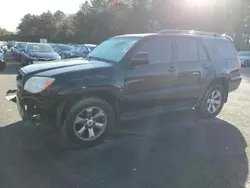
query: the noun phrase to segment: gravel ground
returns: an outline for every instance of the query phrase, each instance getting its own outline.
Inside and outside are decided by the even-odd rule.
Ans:
[[[158,188],[180,188],[185,187],[210,188],[237,188],[250,187],[248,175],[248,158],[250,154],[248,146],[250,142],[250,119],[247,115],[250,111],[250,68],[242,69],[244,79],[239,89],[230,95],[229,100],[218,118],[210,120],[202,120],[196,117],[193,112],[175,113],[150,117],[142,120],[124,122],[117,133],[108,139],[105,143],[93,148],[69,149],[63,145],[55,131],[51,131],[47,128],[26,124],[20,121],[15,104],[6,101],[4,97],[6,90],[15,88],[15,76],[18,65],[11,57],[7,57],[7,68],[0,73],[0,159],[0,188],[74,188],[81,187],[100,188],[104,187],[113,188],[139,188],[143,187]]]

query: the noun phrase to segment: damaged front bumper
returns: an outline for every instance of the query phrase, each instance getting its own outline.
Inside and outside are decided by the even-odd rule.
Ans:
[[[13,102],[17,104],[17,108],[20,115],[23,120],[25,120],[29,119],[27,113],[25,113],[26,109],[25,110],[25,105],[22,104],[22,100],[21,102],[20,99],[17,95],[18,95],[17,92],[17,90],[8,90],[5,95],[5,98],[9,101]]]
[[[9,101],[16,103],[19,114],[24,121],[32,121],[38,124],[47,123],[52,123],[56,125],[54,126],[60,126],[62,119],[62,114],[64,109],[65,103],[60,103],[60,104],[52,102],[46,101],[48,102],[41,101],[37,98],[36,97],[28,96],[23,97],[18,90],[8,90],[5,95],[5,98]]]

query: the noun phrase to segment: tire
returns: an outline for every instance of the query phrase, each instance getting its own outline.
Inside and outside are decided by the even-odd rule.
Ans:
[[[225,95],[226,97],[225,89],[220,85],[215,84],[215,85],[210,86],[205,93],[202,99],[199,104],[195,109],[199,116],[201,116],[203,118],[213,118],[217,116],[219,114],[223,107],[225,102]],[[213,93],[214,92],[219,92],[221,97],[220,98],[220,105],[218,106],[216,105],[215,107],[217,108],[216,111],[212,112],[210,112],[214,110],[211,110],[212,108],[211,106],[210,108],[211,111],[208,110],[209,106],[208,100],[212,101],[211,100],[210,98]],[[217,99],[216,101],[218,102]],[[214,104],[214,101],[213,102]]]
[[[64,121],[62,129],[63,137],[66,138],[70,145],[71,146],[93,146],[98,144],[102,142],[107,134],[113,132],[114,130],[114,113],[113,109],[105,100],[98,98],[87,98],[79,101],[72,106],[67,113],[65,121]],[[84,123],[84,126],[75,123],[77,118],[80,113],[84,113],[87,112],[86,109],[92,109],[90,108],[95,108],[92,110],[92,114],[94,114],[94,110],[98,109],[103,110],[104,113],[106,118],[106,124],[102,125],[105,126],[103,129],[95,127],[96,122],[92,126],[88,123],[92,120],[86,120],[88,121]],[[93,132],[95,133],[96,139],[94,136],[90,138],[90,129],[94,130]],[[83,128],[83,127],[87,127],[84,129],[86,129],[81,136],[77,132],[79,133]],[[85,119],[84,115],[81,116]],[[100,130],[100,134],[98,133]]]

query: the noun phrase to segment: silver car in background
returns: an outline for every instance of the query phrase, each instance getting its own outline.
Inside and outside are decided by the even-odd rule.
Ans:
[[[240,51],[242,52],[238,52],[238,56],[241,62],[242,67],[245,67],[250,66],[250,51]]]

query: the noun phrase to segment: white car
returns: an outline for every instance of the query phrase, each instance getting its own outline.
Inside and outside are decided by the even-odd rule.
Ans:
[[[241,64],[243,67],[247,67],[250,66],[250,51],[240,51],[242,52],[238,52],[238,56],[241,62]]]

